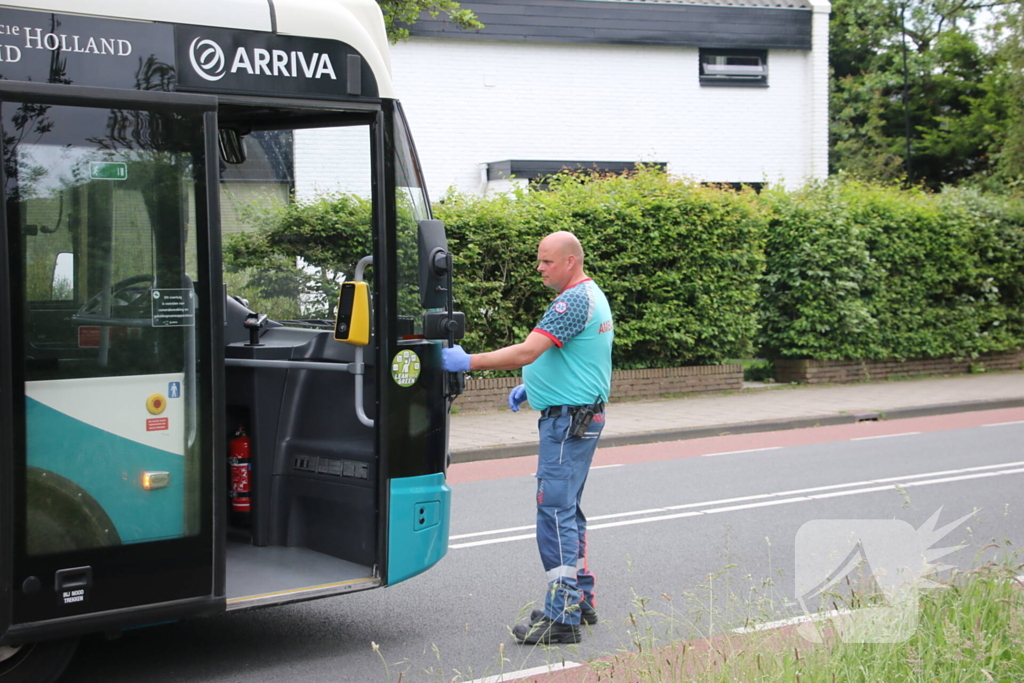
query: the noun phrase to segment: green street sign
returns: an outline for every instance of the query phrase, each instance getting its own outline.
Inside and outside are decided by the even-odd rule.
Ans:
[[[122,162],[90,162],[90,178],[102,180],[125,180],[127,177],[127,164]]]

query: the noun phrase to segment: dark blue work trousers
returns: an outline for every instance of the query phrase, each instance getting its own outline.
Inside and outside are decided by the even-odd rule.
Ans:
[[[595,416],[583,437],[570,436],[571,417],[564,408],[561,416],[543,417],[539,420],[539,459],[537,471],[537,515],[536,536],[541,559],[549,583],[543,611],[548,618],[561,623],[580,624],[580,600],[594,604],[595,577],[588,569],[586,555],[586,518],[580,506],[580,502],[591,464],[604,424],[604,412]]]

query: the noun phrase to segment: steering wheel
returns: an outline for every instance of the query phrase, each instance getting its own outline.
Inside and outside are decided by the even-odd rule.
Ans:
[[[117,316],[117,309],[135,305],[142,301],[148,303],[154,282],[154,277],[150,274],[143,274],[126,278],[113,284],[110,291],[110,317],[133,317],[131,316]],[[102,314],[103,296],[102,292],[88,299],[77,312],[76,316],[97,316]]]

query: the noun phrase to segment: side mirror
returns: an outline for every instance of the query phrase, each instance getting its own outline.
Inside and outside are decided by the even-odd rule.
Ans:
[[[360,281],[345,281],[341,286],[335,328],[334,338],[339,341],[358,346],[365,346],[369,344],[370,338],[370,295],[367,283]]]
[[[225,163],[235,165],[245,163],[247,156],[244,136],[239,130],[232,128],[220,128],[218,132],[221,157]]]
[[[420,220],[418,224],[419,286],[422,307],[426,309],[442,308],[447,307],[449,274],[451,265],[443,222],[438,220]]]

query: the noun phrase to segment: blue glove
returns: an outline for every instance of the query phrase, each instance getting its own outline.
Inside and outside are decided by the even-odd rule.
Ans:
[[[470,370],[470,362],[471,354],[466,353],[460,345],[456,345],[451,348],[442,349],[444,369],[449,372],[464,372]]]
[[[518,385],[510,391],[508,398],[508,404],[511,411],[518,412],[522,403],[527,400],[527,393],[524,385]]]

